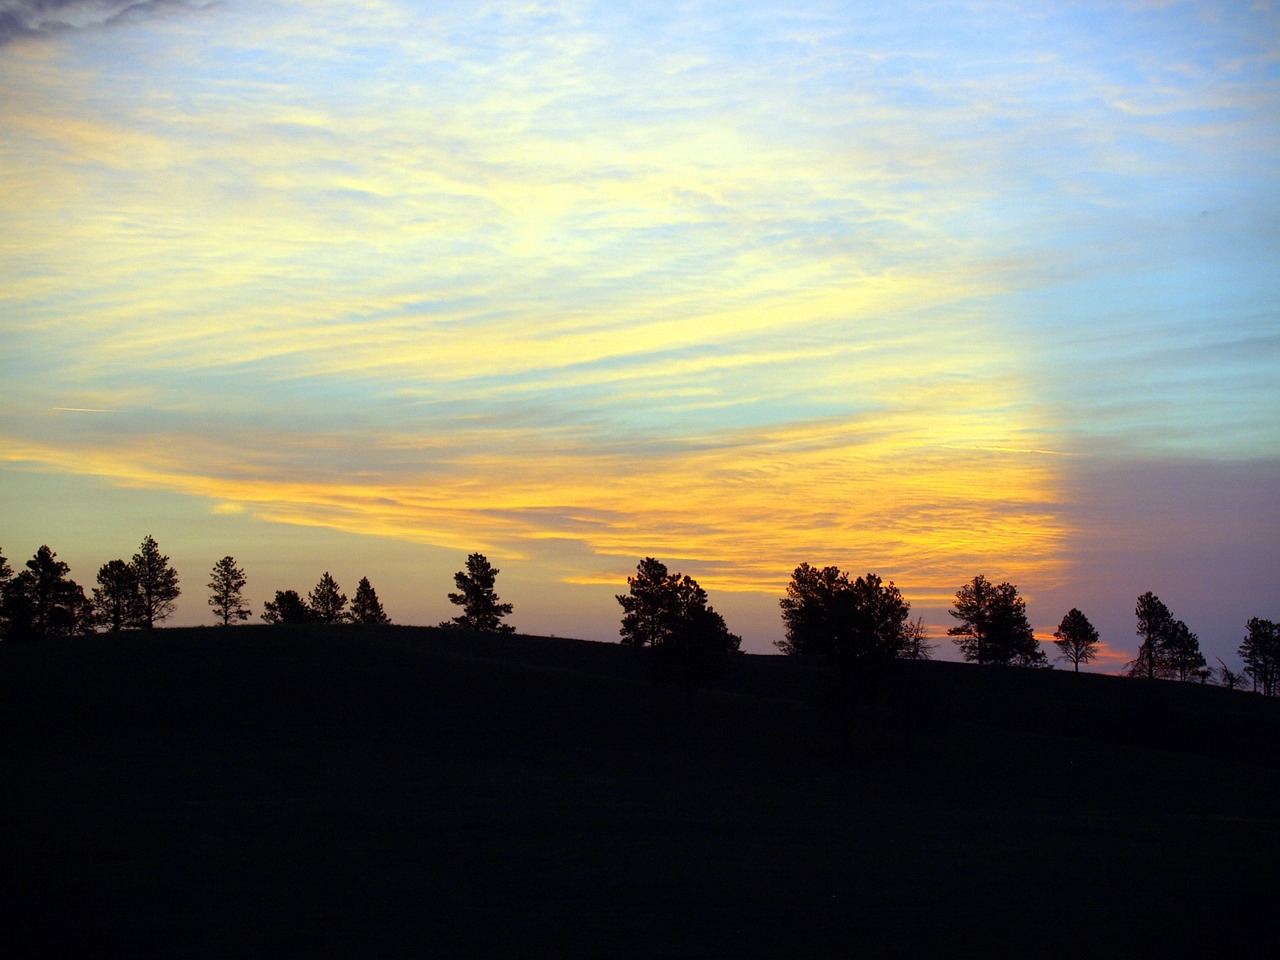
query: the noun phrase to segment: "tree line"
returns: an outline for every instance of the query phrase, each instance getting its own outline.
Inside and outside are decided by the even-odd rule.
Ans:
[[[44,544],[17,574],[0,551],[0,638],[10,641],[153,628],[171,616],[181,592],[178,574],[150,534],[130,560],[114,559],[101,566],[90,594],[69,575],[70,567]],[[294,590],[280,590],[264,605],[261,618],[269,624],[342,623],[385,625],[391,622],[367,576],[360,580],[351,603],[328,570],[305,599]],[[500,602],[493,587],[498,573],[481,553],[468,556],[466,569],[455,574],[456,593],[448,593],[449,601],[463,608],[461,614],[440,625],[483,632],[511,632],[515,629],[501,620],[512,611],[512,604]],[[226,627],[249,619],[252,613],[242,594],[248,577],[231,555],[217,561],[210,572],[208,603],[215,621]]]
[[[90,596],[69,575],[69,566],[44,544],[16,575],[0,552],[0,635],[9,640],[90,633],[102,628],[117,631],[129,628],[151,629],[171,615],[180,592],[177,575],[152,536],[146,536],[130,561],[115,559],[102,566]]]
[[[170,616],[181,593],[177,572],[149,534],[129,561],[114,559],[100,567],[90,595],[69,576],[69,566],[44,544],[16,574],[0,550],[0,637],[10,640],[153,628]],[[775,644],[783,654],[824,658],[844,673],[866,673],[891,660],[930,660],[935,649],[921,618],[911,619],[909,603],[894,584],[871,572],[856,578],[834,566],[816,567],[804,562],[795,568],[780,603],[785,636]],[[623,609],[620,631],[622,643],[653,650],[656,673],[699,685],[714,677],[741,645],[694,578],[669,571],[661,561],[647,556],[627,579],[628,593],[615,597]],[[1253,690],[1268,696],[1280,695],[1280,623],[1251,617],[1238,653],[1244,665],[1241,672],[1208,668],[1196,635],[1150,591],[1139,596],[1135,609],[1140,648],[1123,672],[1130,677],[1206,682],[1211,679],[1234,689],[1251,682]],[[949,614],[957,623],[946,631],[965,660],[983,666],[1049,667],[1048,659],[1027,618],[1025,602],[1012,582],[993,583],[981,574],[958,589]],[[350,602],[328,570],[305,598],[294,590],[279,590],[264,604],[261,619],[270,624],[326,623],[390,624],[370,579],[362,577]],[[439,626],[485,633],[512,633],[515,627],[505,622],[514,606],[499,599],[495,587],[498,572],[483,554],[471,553],[447,598],[462,611]],[[211,569],[208,602],[214,619],[224,627],[250,619],[251,612],[243,597],[247,576],[232,556],[224,556]],[[1054,634],[1059,659],[1077,670],[1098,656],[1100,637],[1084,613],[1074,608],[1065,614]]]

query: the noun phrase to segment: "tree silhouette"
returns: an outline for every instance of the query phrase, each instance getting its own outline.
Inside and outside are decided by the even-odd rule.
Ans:
[[[1056,646],[1061,650],[1058,658],[1073,664],[1074,670],[1078,673],[1080,664],[1095,659],[1099,642],[1098,633],[1086,616],[1076,608],[1072,608],[1063,618],[1054,634]]]
[[[960,622],[947,630],[967,660],[982,665],[1011,665],[1037,667],[1046,666],[1047,660],[1037,641],[1026,615],[1025,600],[1018,595],[1016,586],[1010,583],[992,584],[983,575],[979,575],[957,591],[955,607],[947,612]]]
[[[709,606],[706,592],[692,577],[669,573],[665,565],[654,558],[646,558],[638,563],[636,576],[628,577],[629,594],[615,595],[624,612],[620,629],[622,643],[653,650],[656,680],[660,675],[676,676],[690,688],[708,682],[720,671],[728,655],[740,648],[741,639],[729,631],[721,615]]]
[[[314,618],[307,604],[295,590],[276,591],[274,600],[264,602],[261,619],[270,624],[300,624],[312,622]]]
[[[329,624],[345,622],[348,618],[346,611],[347,597],[341,593],[339,586],[327,570],[309,595],[308,606],[314,621]]]
[[[484,554],[475,553],[468,555],[465,571],[459,571],[454,576],[457,592],[448,593],[448,601],[463,608],[463,612],[441,625],[457,627],[484,633],[510,633],[514,631],[514,626],[502,623],[502,619],[513,611],[512,603],[500,603],[494,587],[499,570],[492,567]]]
[[[784,598],[780,601],[786,638],[774,644],[785,653],[796,655],[824,655],[850,661],[885,661],[899,658],[928,659],[931,648],[923,622],[908,623],[910,605],[892,582],[885,584],[877,574],[869,573],[854,580],[834,566],[817,568],[803,562],[794,570]]]
[[[1280,688],[1280,624],[1261,618],[1253,617],[1247,623],[1247,632],[1238,652],[1244,663],[1244,671],[1251,678],[1254,691],[1260,691],[1266,696],[1273,696]]]
[[[1183,682],[1194,679],[1203,681],[1206,677],[1207,664],[1200,649],[1197,635],[1181,620],[1175,620],[1172,624],[1165,642],[1165,653],[1170,673]]]
[[[1233,690],[1243,688],[1247,675],[1247,671],[1232,671],[1220,658],[1216,658],[1219,664],[1219,669],[1217,673],[1216,682],[1229,690]]]
[[[837,598],[848,590],[850,585],[847,575],[833,565],[818,569],[805,562],[795,569],[786,588],[786,595],[780,602],[785,634],[784,639],[774,644],[787,655],[828,655],[834,652],[838,628]]]
[[[149,535],[142,542],[139,552],[133,556],[131,563],[138,585],[139,598],[138,623],[143,629],[152,629],[156,623],[168,618],[174,611],[176,598],[180,595],[177,573],[170,564],[168,556],[162,555],[154,538]]]
[[[46,545],[42,545],[19,573],[9,576],[4,584],[3,617],[6,639],[20,639],[34,637],[64,636],[92,631],[91,608],[81,587],[68,577],[69,565],[56,559],[56,554]]]
[[[247,578],[244,572],[236,563],[233,557],[228,555],[216,562],[211,572],[211,579],[208,584],[211,593],[208,602],[213,609],[213,615],[224,626],[228,626],[234,621],[244,621],[250,617],[250,610],[242,598],[242,591],[247,582]]]
[[[133,567],[121,559],[115,559],[102,566],[97,573],[97,586],[93,588],[92,603],[96,619],[112,633],[120,633],[124,628],[136,626],[139,615],[139,586]]]
[[[624,611],[620,632],[623,644],[641,647],[656,647],[666,639],[670,630],[672,599],[679,577],[668,573],[666,565],[653,558],[645,558],[638,563],[636,575],[627,578],[629,594],[615,596]]]
[[[363,577],[359,582],[352,604],[351,615],[351,620],[356,623],[366,625],[382,625],[389,624],[390,620],[385,613],[375,590],[370,583],[367,577]]]
[[[931,660],[933,651],[937,646],[930,642],[930,638],[922,617],[918,617],[905,625],[901,658],[911,660]]]
[[[1136,602],[1135,613],[1137,620],[1137,635],[1143,638],[1136,658],[1129,666],[1128,672],[1130,676],[1152,679],[1169,675],[1168,657],[1165,646],[1173,627],[1173,618],[1168,609],[1152,592],[1148,591],[1140,596]]]

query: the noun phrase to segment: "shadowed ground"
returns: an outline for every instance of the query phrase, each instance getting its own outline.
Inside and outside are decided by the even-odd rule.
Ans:
[[[0,647],[4,833],[0,848],[5,954],[180,957],[410,955],[706,956],[1137,955],[1237,948],[1269,939],[1280,826],[1277,704],[1244,694],[1180,685],[943,664],[904,664],[886,709],[855,718],[852,756],[828,730],[821,671],[785,658],[740,657],[722,689],[695,695],[653,687],[639,652],[610,645],[537,638],[478,638],[419,628],[248,628],[179,630]]]

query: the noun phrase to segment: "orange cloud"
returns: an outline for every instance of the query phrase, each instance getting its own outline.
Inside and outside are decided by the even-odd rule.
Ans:
[[[361,439],[357,470],[315,465],[316,458],[349,447],[349,437],[300,436],[282,438],[277,449],[266,436],[237,447],[200,438],[136,437],[117,445],[86,444],[71,448],[9,440],[3,460],[107,478],[122,485],[162,488],[212,500],[215,512],[243,508],[264,521],[316,526],[462,549],[494,550],[510,557],[538,556],[545,541],[577,541],[586,560],[558,571],[559,579],[575,583],[618,583],[641,555],[682,561],[713,589],[777,593],[801,560],[881,571],[920,604],[944,606],[973,571],[1050,580],[1060,571],[1058,549],[1066,531],[1056,509],[1056,457],[996,439],[997,426],[904,410],[737,431],[627,449],[602,450],[566,436],[530,438],[519,430],[493,428],[432,438],[428,449],[421,438],[389,433]],[[958,445],[956,433],[979,436],[985,430],[990,442]]]

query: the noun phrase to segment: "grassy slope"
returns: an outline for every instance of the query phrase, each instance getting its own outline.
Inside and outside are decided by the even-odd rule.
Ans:
[[[637,651],[567,640],[463,637],[424,628],[241,628],[0,646],[0,715],[4,777],[3,902],[13,918],[0,934],[0,950],[101,956],[396,955],[499,953],[626,956],[1107,955],[1243,946],[1267,934],[1280,834],[1280,704],[1219,690],[1040,672],[979,670],[955,664],[906,665],[893,698],[911,709],[880,714],[850,763],[823,722],[821,672],[784,658],[742,658],[724,689],[694,697],[652,687]]]

